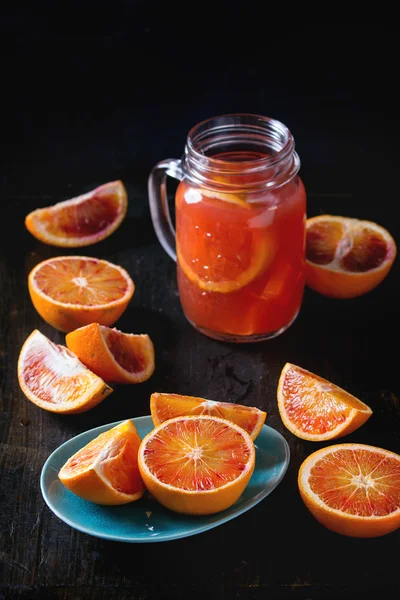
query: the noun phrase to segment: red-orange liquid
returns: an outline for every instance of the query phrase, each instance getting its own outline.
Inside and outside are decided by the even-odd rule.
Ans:
[[[249,195],[242,193],[223,193],[196,186],[185,180],[180,183],[176,196],[176,224],[178,261],[177,274],[181,303],[186,316],[194,325],[208,333],[215,333],[219,336],[247,337],[273,334],[292,323],[300,308],[304,287],[305,228],[306,198],[304,186],[297,176],[290,182],[278,188]],[[231,170],[241,169],[246,159],[236,155],[230,166]]]

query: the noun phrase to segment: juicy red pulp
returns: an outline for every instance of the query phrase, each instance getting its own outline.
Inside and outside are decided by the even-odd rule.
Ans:
[[[73,235],[88,236],[95,234],[109,227],[117,218],[120,212],[120,205],[117,196],[103,196],[99,194],[84,202],[73,206],[68,206],[58,210],[56,223],[49,223],[48,230],[53,230],[59,233],[63,233],[67,236]]]

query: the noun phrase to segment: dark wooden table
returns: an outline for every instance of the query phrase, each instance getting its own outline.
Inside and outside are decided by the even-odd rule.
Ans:
[[[390,58],[395,48],[388,31],[380,30],[383,45],[379,54],[368,43],[376,29],[361,30],[356,38],[346,29],[318,35],[306,46],[294,37],[297,66],[265,48],[265,53],[252,61],[237,50],[220,66],[207,61],[200,48],[184,53],[178,43],[168,45],[149,15],[133,22],[131,32],[93,37],[44,36],[46,28],[38,16],[28,14],[24,24],[6,21],[18,30],[7,41],[3,74],[10,83],[3,92],[0,182],[1,203],[0,228],[0,359],[1,363],[0,456],[1,571],[0,598],[54,599],[241,598],[314,598],[398,597],[400,590],[398,568],[399,531],[381,538],[361,540],[338,536],[318,524],[305,508],[297,490],[297,470],[306,456],[324,445],[297,440],[282,424],[277,410],[276,385],[285,361],[297,363],[347,389],[372,407],[374,414],[362,428],[342,440],[379,446],[400,453],[399,324],[399,260],[387,279],[371,294],[349,301],[333,301],[307,290],[298,320],[284,335],[269,342],[246,346],[228,345],[203,337],[186,322],[180,307],[175,278],[175,266],[157,242],[150,219],[146,187],[148,172],[156,161],[182,153],[186,131],[201,118],[232,111],[258,112],[281,119],[293,131],[302,163],[302,176],[308,191],[308,215],[331,213],[373,220],[387,227],[400,242],[398,171],[400,126],[397,119]],[[200,535],[168,543],[128,544],[105,541],[76,531],[58,519],[44,503],[38,482],[44,461],[55,448],[78,433],[112,421],[149,414],[149,395],[155,390],[194,395],[258,406],[268,412],[267,423],[287,439],[291,452],[290,466],[283,481],[272,494],[250,511],[221,526]],[[32,307],[27,288],[27,273],[40,261],[63,252],[38,242],[24,229],[24,217],[29,211],[76,195],[117,177],[123,179],[129,194],[129,214],[119,230],[107,240],[84,250],[84,254],[107,259],[126,268],[137,285],[132,302],[118,323],[120,330],[150,333],[156,348],[155,376],[140,386],[118,387],[112,396],[86,414],[60,417],[39,409],[27,400],[18,386],[16,367],[21,345],[35,327],[60,344],[65,336],[45,323]],[[316,51],[324,54],[324,71],[313,63]],[[52,68],[49,54],[57,54],[57,68]],[[154,70],[157,63],[169,64],[169,70]],[[273,69],[263,59],[269,53]]]

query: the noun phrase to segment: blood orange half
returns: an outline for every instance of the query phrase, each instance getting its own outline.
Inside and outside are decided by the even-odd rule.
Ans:
[[[108,326],[114,324],[125,310],[134,292],[134,284],[129,275],[123,268],[104,260],[81,256],[59,256],[42,262],[35,266],[29,274],[28,281],[29,292],[35,308],[45,321],[61,331],[68,332],[85,325],[95,322]]]
[[[392,267],[397,251],[394,239],[386,229],[373,222],[331,215],[321,215],[307,220],[306,227],[306,282],[309,287],[323,295],[338,298],[351,298],[365,294],[381,283]]]
[[[138,459],[140,472],[147,488],[161,504],[174,511],[189,514],[212,514],[228,508],[240,497],[252,475],[255,463],[255,448],[250,436],[241,428],[227,420],[211,416],[182,416],[164,422],[149,433],[143,440],[140,447]]]
[[[309,456],[300,467],[298,481],[301,497],[315,518],[328,528],[338,533],[354,537],[374,537],[386,534],[400,528],[400,455],[377,447],[360,444],[340,444],[318,450]]]

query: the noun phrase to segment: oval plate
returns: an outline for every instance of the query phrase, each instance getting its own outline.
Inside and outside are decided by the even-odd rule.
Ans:
[[[102,506],[81,499],[68,490],[58,479],[58,471],[72,455],[101,433],[117,425],[120,421],[92,429],[79,435],[64,443],[52,453],[44,464],[41,475],[41,490],[45,501],[51,510],[63,521],[75,529],[94,536],[107,539],[134,543],[167,541],[194,535],[208,530],[232,519],[252,508],[273,491],[282,479],[288,467],[290,452],[286,440],[275,430],[265,424],[256,440],[256,463],[254,472],[246,489],[234,505],[222,512],[212,515],[197,517],[178,514],[164,508],[148,494],[139,500],[129,504],[120,506]],[[132,419],[141,438],[154,428],[151,416],[145,416]]]

